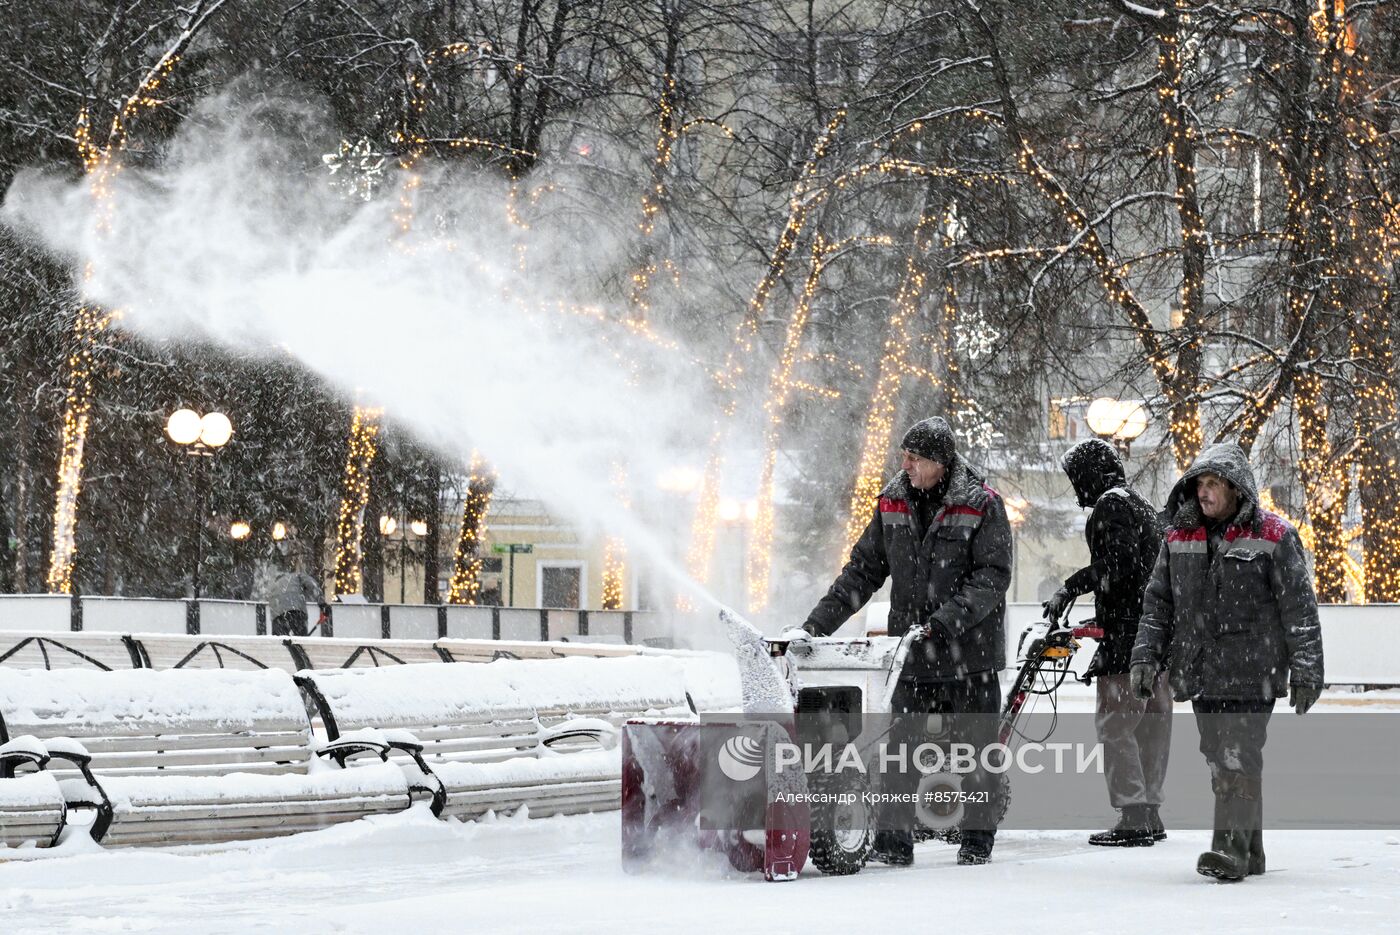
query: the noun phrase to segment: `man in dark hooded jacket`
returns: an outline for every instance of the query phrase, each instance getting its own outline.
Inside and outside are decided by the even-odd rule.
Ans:
[[[971,743],[978,751],[996,741],[1001,695],[998,673],[1005,665],[1005,596],[1011,577],[1012,535],[1001,497],[957,454],[954,434],[945,419],[934,417],[914,424],[902,438],[902,469],[882,491],[870,522],[852,549],[850,560],[801,628],[806,634],[829,636],[865,604],[889,577],[892,581],[888,634],[901,637],[914,627],[927,627],[927,637],[913,644],[892,700],[892,714],[951,714],[952,743]],[[965,777],[964,787],[979,800],[965,808],[958,863],[979,864],[988,862],[994,841],[999,791],[994,777],[980,769]],[[884,811],[873,858],[897,865],[913,863],[914,804],[904,802]],[[889,743],[911,750],[922,741],[923,717],[897,717]],[[896,784],[912,777],[911,773],[895,776]]]
[[[1169,659],[1170,683],[1176,700],[1192,702],[1215,797],[1214,832],[1210,851],[1199,856],[1198,873],[1232,882],[1266,870],[1262,836],[1262,751],[1275,699],[1288,690],[1290,703],[1301,716],[1318,700],[1324,681],[1323,652],[1317,608],[1305,554],[1297,532],[1287,521],[1259,506],[1257,486],[1244,451],[1228,442],[1207,448],[1176,484],[1166,505],[1172,519],[1144,599],[1144,607],[1131,659],[1130,681],[1134,690],[1144,698],[1154,693],[1157,672]]]
[[[1085,529],[1091,563],[1073,574],[1045,605],[1047,616],[1057,620],[1075,597],[1092,592],[1095,596],[1095,619],[1105,634],[1087,671],[1097,679],[1096,730],[1105,755],[1104,764],[1111,805],[1121,813],[1115,828],[1089,836],[1089,843],[1104,846],[1148,846],[1166,837],[1159,814],[1170,747],[1172,702],[1162,673],[1152,699],[1139,699],[1129,685],[1129,662],[1142,610],[1142,598],[1162,542],[1162,529],[1153,506],[1127,483],[1125,470],[1116,450],[1100,438],[1075,444],[1060,460],[1082,507],[1093,507]]]

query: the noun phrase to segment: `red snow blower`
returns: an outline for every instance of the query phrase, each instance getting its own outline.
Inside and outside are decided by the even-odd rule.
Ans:
[[[877,822],[866,772],[779,769],[775,752],[784,740],[806,747],[849,743],[868,751],[886,735],[889,723],[880,719],[863,735],[862,714],[885,714],[911,646],[924,632],[915,628],[901,638],[812,639],[791,653],[787,642],[766,639],[734,614],[720,612],[735,645],[744,692],[745,715],[706,715],[700,722],[640,718],[627,721],[622,738],[622,852],[624,869],[636,872],[675,847],[721,852],[740,872],[761,870],[769,881],[794,879],[809,860],[823,872],[834,876],[859,872],[868,858]],[[1017,722],[1036,695],[1051,695],[1065,679],[1080,637],[1098,638],[1102,631],[1047,620],[1026,629],[1017,654],[1020,665],[1001,715],[1000,740],[1010,745],[1018,734]],[[924,808],[925,792],[960,786],[961,775],[937,771],[922,778],[918,814],[924,837],[954,839],[963,808]],[[1003,787],[1002,815],[1010,795]]]

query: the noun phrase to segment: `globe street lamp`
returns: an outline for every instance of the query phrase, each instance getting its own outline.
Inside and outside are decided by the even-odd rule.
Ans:
[[[165,426],[166,435],[188,455],[194,458],[195,486],[194,525],[193,531],[194,557],[192,576],[193,599],[197,601],[200,597],[200,574],[202,562],[202,548],[204,512],[204,460],[228,443],[233,433],[233,426],[228,416],[220,412],[212,412],[202,415],[189,408],[182,408],[171,414]]]
[[[1086,421],[1093,432],[1101,438],[1111,441],[1124,459],[1129,457],[1131,442],[1143,434],[1148,424],[1147,412],[1139,400],[1118,400],[1108,397],[1100,397],[1091,403],[1086,413]]]

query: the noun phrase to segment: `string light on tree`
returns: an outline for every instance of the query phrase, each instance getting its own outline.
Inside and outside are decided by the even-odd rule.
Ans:
[[[342,494],[336,532],[336,553],[334,569],[336,595],[361,593],[362,573],[360,553],[365,508],[368,501],[372,465],[377,449],[377,437],[382,410],[356,406],[353,411],[348,449],[342,483]]]
[[[482,547],[486,530],[486,521],[495,484],[495,474],[477,454],[473,453],[469,466],[468,484],[456,546],[454,551],[453,570],[449,586],[449,603],[473,605],[479,601],[481,591]]]

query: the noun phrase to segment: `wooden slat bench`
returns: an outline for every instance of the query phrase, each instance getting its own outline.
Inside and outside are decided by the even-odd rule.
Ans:
[[[98,671],[125,670],[139,667],[141,663],[130,641],[115,633],[44,631],[0,631],[0,667],[54,669],[78,668]]]
[[[426,640],[365,640],[317,637],[294,637],[287,640],[294,652],[300,652],[300,668],[313,669],[366,668],[422,663],[440,663],[451,660],[438,651],[433,643]]]
[[[550,659],[574,656],[630,656],[638,654],[639,647],[623,644],[552,641],[542,642],[510,640],[462,639],[439,639],[434,646],[450,661],[473,662],[493,661],[497,659]]]
[[[28,844],[45,848],[56,843],[65,823],[66,803],[55,775],[42,771],[49,761],[49,754],[42,741],[31,735],[24,735],[0,745],[0,846],[17,847]]]
[[[291,675],[280,671],[178,670],[99,673],[25,670],[6,673],[0,684],[0,741],[27,734],[39,738],[50,755],[45,770],[58,778],[68,808],[94,808],[91,836],[107,845],[215,842],[284,834],[409,807],[412,798],[402,769],[386,760],[390,749],[381,737],[350,737],[329,746],[314,744],[306,709]],[[367,752],[378,759],[344,765],[350,754]],[[314,764],[317,755],[334,757],[335,763]]]
[[[136,647],[142,667],[162,670],[175,669],[231,669],[247,671],[274,669],[292,672],[303,664],[284,637],[200,635],[196,636],[161,634],[131,634],[128,638]]]
[[[305,672],[296,678],[317,709],[330,737],[361,728],[380,728],[416,748],[399,754],[412,783],[429,790],[436,815],[464,818],[527,806],[532,817],[612,809],[620,805],[620,765],[616,729],[629,717],[645,714],[689,717],[682,667],[671,659],[635,656],[624,658],[580,658],[541,660],[499,660],[485,665],[433,666]]]

